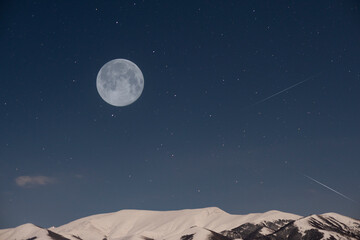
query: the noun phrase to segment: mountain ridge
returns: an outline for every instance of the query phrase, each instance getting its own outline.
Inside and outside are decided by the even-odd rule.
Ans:
[[[161,211],[126,209],[111,213],[98,214],[78,219],[58,227],[42,228],[29,223],[21,225],[15,228],[0,229],[0,240],[108,240],[233,240],[237,239],[248,240],[254,239],[259,240],[279,240],[324,239],[335,240],[339,239],[360,240],[360,220],[355,219],[335,213],[314,214],[305,217],[289,213],[273,210],[263,213],[253,213],[245,215],[236,215],[230,214],[216,207],[207,207],[209,208],[189,209],[166,211]]]

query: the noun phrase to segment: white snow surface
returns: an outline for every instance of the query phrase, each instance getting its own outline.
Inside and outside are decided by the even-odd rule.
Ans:
[[[10,240],[14,239],[15,240],[28,239],[32,237],[37,236],[38,238],[36,239],[48,239],[47,235],[48,233],[46,229],[43,229],[32,224],[28,223],[27,224],[21,225],[15,228],[9,229],[4,229],[0,230],[0,239],[3,240]]]
[[[114,213],[100,214],[79,219],[59,227],[49,228],[50,231],[57,233],[69,239],[78,240],[78,237],[84,240],[100,240],[106,237],[109,240],[144,240],[144,237],[151,238],[157,240],[179,240],[181,236],[185,235],[194,234],[193,240],[204,240],[211,230],[219,233],[225,230],[230,230],[245,223],[252,223],[257,224],[266,221],[271,221],[281,219],[295,220],[301,218],[301,216],[277,211],[271,211],[264,213],[259,213],[244,215],[231,215],[216,207],[209,207],[209,208],[168,211],[127,210],[122,210]],[[0,240],[13,240],[26,239],[37,236],[36,240],[48,240],[52,239],[47,235],[47,229],[43,229],[31,224],[25,224],[16,228],[0,230]]]
[[[270,212],[244,215],[231,215],[216,207],[209,208],[171,211],[155,211],[133,210],[123,210],[113,213],[96,215],[80,219],[54,229],[54,231],[67,237],[73,235],[86,239],[97,239],[106,236],[110,239],[140,239],[142,236],[155,239],[170,239],[176,235],[186,235],[185,232],[192,227],[197,227],[209,229],[218,232],[225,230],[229,230],[248,222],[257,223],[279,219],[299,219],[301,216],[275,211]]]

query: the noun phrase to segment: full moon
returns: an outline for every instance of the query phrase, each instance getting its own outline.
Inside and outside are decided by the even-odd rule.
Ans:
[[[96,81],[97,90],[102,99],[109,104],[115,106],[126,106],[131,104],[137,100],[142,93],[144,86],[144,78],[142,73],[138,66],[132,62],[128,60],[124,59],[115,59],[108,62],[102,67],[98,73]]]

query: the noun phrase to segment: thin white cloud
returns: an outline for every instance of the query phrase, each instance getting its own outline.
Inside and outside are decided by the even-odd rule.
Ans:
[[[15,183],[20,187],[28,187],[39,186],[43,186],[54,183],[55,181],[55,179],[50,177],[44,176],[20,176],[15,179]]]
[[[82,179],[85,177],[81,174],[75,174],[74,177],[78,179]]]

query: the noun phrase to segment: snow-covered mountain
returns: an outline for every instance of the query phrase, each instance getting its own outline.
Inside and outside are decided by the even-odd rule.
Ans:
[[[263,240],[291,240],[306,239],[310,240],[323,239],[335,240],[340,239],[360,239],[360,221],[337,214],[330,213],[305,217],[277,211],[244,215],[231,215],[216,207],[200,209],[169,211],[123,210],[113,213],[95,215],[79,219],[59,227],[43,228],[30,224],[26,224],[10,229],[0,230],[0,240],[230,240],[237,239],[250,240],[254,239]]]

